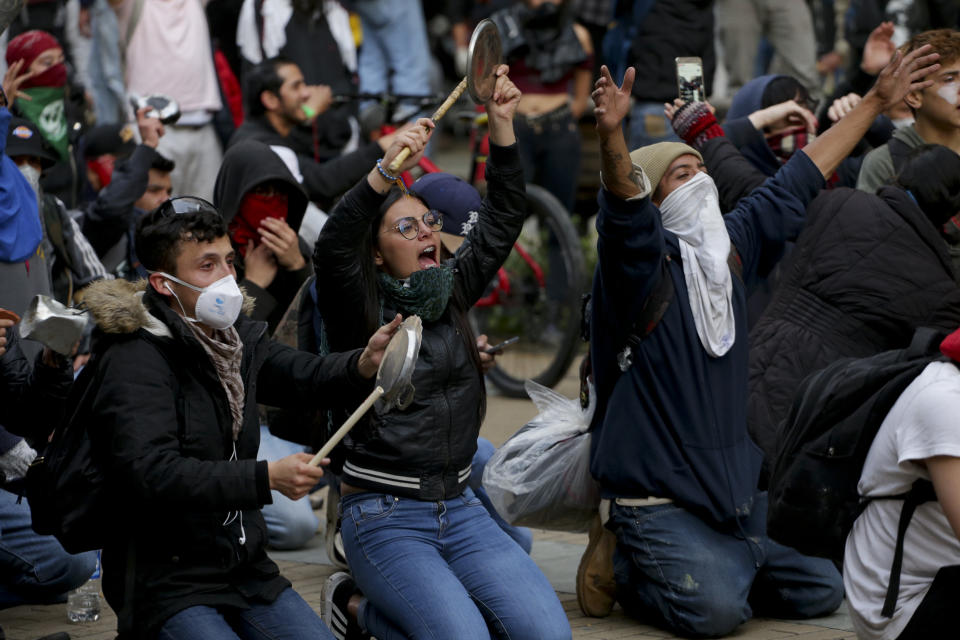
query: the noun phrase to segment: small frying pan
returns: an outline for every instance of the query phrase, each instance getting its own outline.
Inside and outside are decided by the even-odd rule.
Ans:
[[[497,79],[495,73],[501,62],[502,54],[502,46],[499,31],[494,23],[488,19],[484,19],[477,26],[472,35],[468,51],[467,74],[432,116],[434,122],[438,122],[466,90],[477,104],[481,104],[491,99],[494,93]],[[395,174],[401,165],[410,155],[410,149],[403,149],[389,165],[390,172]]]
[[[386,348],[378,370],[376,388],[328,441],[313,458],[310,463],[315,466],[319,464],[347,434],[375,403],[380,402],[378,408],[383,412],[395,407],[403,409],[409,405],[413,398],[415,390],[411,381],[419,353],[422,337],[422,322],[418,316],[413,315],[404,320]]]

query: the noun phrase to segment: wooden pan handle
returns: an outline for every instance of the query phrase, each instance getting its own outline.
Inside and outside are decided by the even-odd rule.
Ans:
[[[313,458],[310,462],[311,465],[318,466],[323,458],[327,457],[333,449],[347,434],[385,392],[383,388],[378,386],[354,412],[329,440],[323,446]]]
[[[431,119],[435,122],[439,121],[449,109],[460,97],[467,88],[467,79],[465,76],[461,81],[448,96],[444,102],[440,105],[434,113]],[[409,148],[404,148],[394,159],[389,166],[389,170],[391,174],[396,174],[403,163],[409,156],[411,152]]]

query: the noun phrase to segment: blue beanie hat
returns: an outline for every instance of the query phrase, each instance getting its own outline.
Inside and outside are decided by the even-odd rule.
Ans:
[[[422,200],[427,207],[441,212],[443,216],[443,229],[441,239],[449,251],[456,251],[462,243],[470,229],[476,224],[482,200],[478,191],[468,183],[460,178],[448,173],[430,173],[424,175],[414,182],[409,192]]]

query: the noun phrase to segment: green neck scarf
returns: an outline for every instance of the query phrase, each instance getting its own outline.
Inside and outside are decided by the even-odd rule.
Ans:
[[[61,160],[66,160],[68,156],[68,126],[64,110],[65,94],[65,87],[36,87],[21,90],[31,98],[31,100],[16,99],[16,105],[19,111],[28,119],[36,125],[44,138],[58,153]]]
[[[426,322],[433,322],[440,318],[447,307],[454,286],[454,274],[452,268],[442,265],[434,268],[424,269],[413,273],[409,278],[406,286],[383,272],[379,272],[379,287],[387,307],[391,307],[406,315],[417,314]]]

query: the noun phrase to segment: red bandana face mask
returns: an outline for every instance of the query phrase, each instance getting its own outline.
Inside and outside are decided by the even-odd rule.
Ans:
[[[114,168],[115,160],[114,156],[106,154],[87,161],[87,168],[91,171],[98,177],[100,184],[100,189],[104,188],[110,184]]]
[[[260,235],[258,230],[263,220],[269,217],[286,220],[288,207],[288,194],[280,193],[270,196],[248,193],[242,199],[238,213],[228,226],[232,241],[237,245],[241,254],[245,256],[248,243],[253,240],[255,246],[260,244]]]
[[[781,163],[787,162],[796,150],[802,149],[816,137],[808,133],[805,127],[797,127],[773,135],[765,139],[767,144],[771,150]]]
[[[38,87],[45,87],[60,88],[65,86],[67,82],[67,70],[65,64],[61,63],[57,63],[49,67],[41,73],[26,80],[20,87],[24,89]]]

